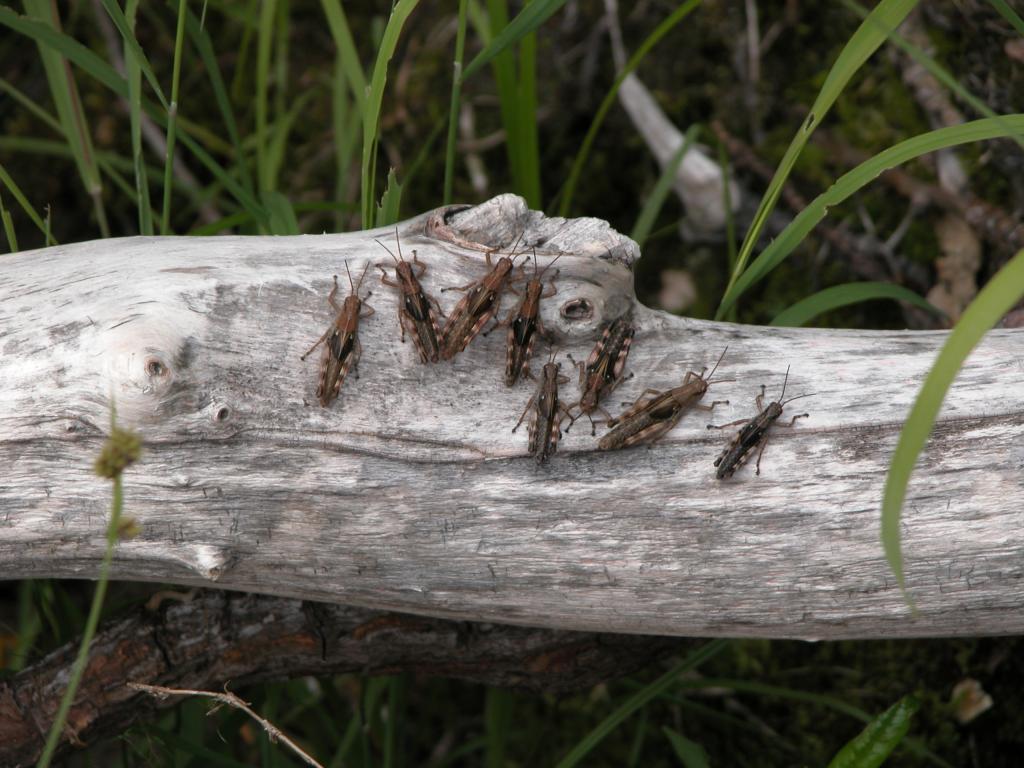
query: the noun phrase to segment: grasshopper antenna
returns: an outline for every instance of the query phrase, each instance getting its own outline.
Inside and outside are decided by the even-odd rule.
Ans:
[[[779,399],[780,405],[782,401],[783,401],[788,380],[788,376],[791,366],[788,365],[786,373],[784,378],[784,382],[781,394]]]
[[[395,229],[396,245],[398,249],[399,257],[404,262],[404,257],[401,252],[400,240],[399,235],[398,228],[396,225]]]
[[[388,252],[397,264],[399,260],[391,250],[377,238],[374,238],[375,242],[379,245],[386,251]]]
[[[546,272],[563,254],[560,253],[546,265],[544,269],[540,271],[540,275],[536,275],[538,279],[543,276]],[[535,275],[536,273],[536,251],[534,248],[535,268]]]
[[[784,397],[790,366],[788,366],[782,391],[778,402],[781,407],[788,403],[798,399],[815,395],[817,393],[807,393],[793,397],[788,400],[783,399]]]
[[[728,350],[728,346],[726,346],[712,370],[707,379],[708,383],[710,383],[711,379],[725,355]]]
[[[346,259],[345,265],[349,283],[350,283],[350,288],[353,294],[356,292],[356,288],[352,280],[351,273],[349,267],[348,261]],[[365,275],[365,269],[364,272]]]
[[[364,279],[370,265],[368,260],[364,266],[364,269],[353,291],[357,293]],[[349,274],[350,285],[351,283],[351,275]],[[348,264],[346,261],[346,268],[348,271]]]

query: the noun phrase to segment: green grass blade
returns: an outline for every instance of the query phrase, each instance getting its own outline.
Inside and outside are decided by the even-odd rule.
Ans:
[[[44,598],[42,592],[38,587],[45,582],[25,579],[18,584],[18,616],[16,633],[17,643],[7,668],[14,673],[23,669],[31,658],[37,640],[43,628],[41,612],[37,604],[37,594],[41,602]]]
[[[828,768],[878,768],[905,737],[909,729],[911,719],[920,704],[914,696],[906,696],[888,709],[866,726],[862,732],[844,746],[829,763]]]
[[[911,474],[930,434],[947,392],[969,354],[987,332],[1024,294],[1024,250],[1021,250],[986,284],[967,308],[947,339],[926,379],[901,431],[897,445],[892,457],[883,496],[881,525],[883,546],[889,563],[901,589],[906,593],[900,535],[901,512]]]
[[[730,272],[735,266],[737,255],[737,247],[735,237],[735,219],[731,196],[730,171],[728,154],[723,143],[718,141],[718,153],[719,165],[723,182],[722,186],[723,206],[725,217],[725,231],[728,261]]]
[[[0,195],[0,218],[8,245],[8,253],[16,253],[19,249],[13,223],[10,213],[4,205],[2,195]]]
[[[334,198],[339,207],[335,220],[335,228],[339,231],[343,228],[344,214],[341,209],[348,190],[349,172],[354,154],[361,140],[362,114],[355,108],[355,103],[344,89],[337,87],[337,83],[343,78],[340,59],[336,59],[332,104],[332,126],[334,134],[335,163],[336,173]],[[355,207],[359,209],[358,201]]]
[[[130,135],[132,151],[135,185],[135,198],[137,202],[140,235],[152,235],[154,231],[151,210],[147,170],[144,162],[141,132],[141,80],[142,72],[140,55],[136,54],[137,43],[134,47],[128,44],[129,39],[134,42],[135,19],[139,0],[127,0],[124,15],[127,30],[121,34],[125,41],[124,52],[129,98]]]
[[[169,105],[158,80],[147,58],[138,43],[134,33],[134,7],[129,11],[127,4],[124,12],[114,0],[101,0],[104,9],[110,17],[121,36],[126,50],[126,63],[129,58],[134,59],[136,64],[145,76],[161,104],[168,110]]]
[[[222,75],[209,32],[202,25],[190,9],[186,17],[186,29],[209,77],[215,100],[231,144],[242,184],[249,192],[253,191],[253,183],[248,162],[242,149],[240,136],[225,82]]]
[[[125,81],[113,68],[85,46],[46,23],[35,18],[19,15],[9,7],[0,5],[0,23],[34,41],[40,46],[55,51],[101,82],[116,93],[123,96],[127,96],[127,86]]]
[[[566,0],[531,0],[510,23],[502,25],[503,27],[477,55],[465,69],[462,79],[466,80],[506,49],[534,31],[565,4]]]
[[[395,171],[392,167],[389,171],[386,187],[380,202],[375,211],[375,226],[380,227],[394,224],[399,220],[402,191],[402,186],[398,181]]]
[[[453,68],[452,90],[449,110],[448,127],[446,146],[442,204],[447,205],[451,203],[453,190],[454,169],[459,110],[461,99],[462,68],[463,62],[468,10],[468,0],[459,0],[458,15],[458,21]]]
[[[516,82],[514,119],[517,124],[515,135],[518,143],[517,164],[514,170],[516,191],[525,198],[530,208],[537,209],[541,207],[541,190],[536,88],[536,34],[532,32],[521,38],[519,48],[519,70]],[[532,0],[531,5],[540,1]]]
[[[662,731],[670,743],[677,757],[684,768],[708,768],[709,764],[706,752],[699,744],[688,739],[673,729],[663,726]]]
[[[877,299],[889,299],[906,301],[935,314],[944,316],[943,312],[914,292],[900,285],[880,282],[860,282],[837,285],[824,289],[794,304],[780,313],[771,321],[770,325],[777,326],[801,327],[822,313],[844,306]]]
[[[260,11],[257,36],[257,52],[256,79],[254,99],[255,103],[256,164],[258,189],[261,193],[273,190],[268,167],[268,105],[270,86],[270,70],[273,32],[277,6],[276,0],[264,0],[260,6]]]
[[[641,44],[627,62],[606,94],[594,116],[571,168],[567,179],[559,195],[560,199],[558,215],[564,217],[569,215],[575,190],[596,135],[617,95],[622,82],[640,63],[657,44],[669,32],[700,4],[700,0],[687,0],[666,17]]]
[[[569,768],[576,765],[613,730],[637,710],[653,699],[679,683],[682,674],[698,667],[728,647],[728,640],[714,640],[703,645],[691,654],[679,664],[631,696],[589,733],[557,764],[557,768]]]
[[[508,48],[497,53],[491,61],[492,74],[497,92],[502,125],[506,132],[505,147],[513,190],[520,193],[521,162],[520,156],[524,144],[519,134],[521,124],[516,117],[517,103],[517,92],[515,48]],[[507,0],[487,0],[488,34],[492,40],[509,26]]]
[[[387,718],[385,726],[384,752],[382,761],[384,768],[393,768],[401,763],[401,750],[403,738],[404,724],[408,717],[407,709],[409,681],[407,675],[396,675],[388,680],[388,691]]]
[[[261,196],[264,206],[268,212],[269,216],[268,226],[269,234],[276,235],[296,235],[301,234],[294,210],[288,198],[278,191],[263,191]]]
[[[687,132],[680,146],[663,169],[652,191],[648,196],[643,205],[631,232],[630,236],[642,249],[668,195],[671,191],[679,167],[685,155],[695,142],[700,129],[695,123]]]
[[[885,40],[888,32],[896,28],[917,4],[918,0],[881,0],[849,39],[830,70],[808,115],[792,140],[763,196],[740,249],[736,264],[726,289],[728,295],[745,269],[754,248],[788,177],[802,149],[854,74]],[[720,319],[725,310],[721,305],[715,319]]]
[[[57,134],[63,137],[63,132],[61,127],[59,121],[44,109],[34,100],[16,88],[13,84],[0,77],[0,92],[4,93],[12,98],[23,108],[41,121]]]
[[[434,144],[440,136],[446,125],[446,119],[440,118],[435,123],[432,129],[421,142],[420,149],[406,168],[404,186],[408,186],[410,182],[424,165],[428,159],[432,156]]]
[[[170,104],[167,110],[167,128],[163,194],[161,220],[161,233],[170,235],[170,216],[173,188],[173,165],[176,137],[179,89],[187,5],[186,0],[179,0],[174,52],[172,68],[172,83]]]
[[[8,173],[1,163],[0,166],[0,180],[15,199],[26,214],[37,227],[47,240],[47,245],[56,243],[49,234],[49,229],[42,219],[35,210],[14,180]]]
[[[731,308],[743,293],[781,263],[825,216],[830,208],[842,202],[872,181],[884,171],[936,150],[971,142],[1003,137],[1024,130],[1024,114],[982,119],[959,125],[942,128],[912,137],[889,148],[862,163],[838,179],[830,188],[813,200],[751,264],[722,299],[717,316],[721,316]]]
[[[379,122],[384,90],[386,85],[388,65],[396,50],[399,37],[406,21],[420,0],[399,0],[393,9],[384,31],[370,83],[363,115],[363,138],[361,174],[362,222],[364,230],[372,227],[375,198],[375,179],[376,157]]]
[[[268,176],[272,189],[276,189],[280,170],[283,165],[291,131],[297,117],[304,112],[313,97],[320,95],[316,89],[311,89],[302,93],[298,98],[293,101],[291,106],[274,124],[267,149],[266,160]]]
[[[484,767],[489,768],[505,768],[506,762],[506,746],[512,723],[513,701],[511,691],[495,686],[488,686],[485,695],[485,745]]]
[[[37,39],[37,44],[63,133],[71,148],[77,169],[88,194],[93,202],[94,213],[102,237],[109,237],[110,232],[103,201],[102,183],[96,160],[90,132],[77,86],[68,62],[58,48]],[[43,24],[59,35],[62,34],[56,7],[45,0],[24,0],[26,10]]]
[[[1003,0],[989,0],[989,2],[1017,31],[1020,35],[1024,36],[1024,20]]]
[[[343,73],[357,107],[357,111],[362,112],[367,92],[367,85],[365,76],[351,32],[340,0],[320,0],[337,52],[337,56]]]

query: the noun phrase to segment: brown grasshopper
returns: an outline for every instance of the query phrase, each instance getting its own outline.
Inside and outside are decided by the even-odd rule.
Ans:
[[[353,285],[347,261],[346,270],[352,291],[339,308],[334,298],[338,290],[337,275],[334,276],[334,285],[328,297],[331,307],[338,313],[333,324],[300,359],[304,361],[322,342],[326,341],[321,359],[319,380],[316,394],[322,407],[327,407],[338,395],[342,384],[350,369],[357,369],[362,350],[358,337],[359,319],[375,314],[373,308],[367,305],[368,313],[362,314],[363,301],[358,297],[358,291],[369,265],[365,267],[358,283]]]
[[[426,265],[418,261],[416,251],[413,249],[413,259],[411,263],[404,260],[401,251],[397,228],[395,234],[399,254],[398,258],[379,240],[375,241],[390,254],[395,262],[397,282],[390,281],[383,266],[377,265],[382,272],[381,281],[387,286],[399,288],[398,316],[403,344],[407,331],[413,340],[423,363],[438,361],[440,351],[439,342],[440,330],[432,308],[436,306],[440,314],[440,309],[436,301],[425,293],[419,281],[426,271]]]
[[[623,379],[624,368],[635,329],[631,324],[629,316],[623,315],[612,322],[604,331],[602,336],[593,349],[586,363],[573,361],[580,371],[579,384],[582,395],[579,401],[571,405],[569,409],[578,407],[580,412],[574,419],[586,414],[592,423],[592,435],[596,434],[596,425],[590,413],[597,409],[610,420],[610,414],[598,404],[600,399],[615,389]]]
[[[529,451],[536,459],[538,463],[543,463],[555,453],[562,433],[560,427],[563,420],[569,417],[567,409],[558,401],[558,385],[569,381],[568,377],[560,375],[560,364],[554,362],[554,352],[543,367],[541,381],[536,392],[529,400],[518,422],[512,430],[514,434],[532,407],[533,417],[529,426]]]
[[[534,252],[534,276],[528,280],[519,307],[510,313],[502,325],[508,326],[505,382],[507,386],[514,386],[521,375],[533,378],[529,368],[529,362],[537,335],[550,338],[539,316],[540,299],[554,296],[557,292],[553,282],[557,276],[557,270],[550,284],[548,293],[543,289],[542,276],[561,256],[557,256],[538,273],[537,266],[536,252]]]
[[[484,277],[465,286],[445,288],[441,291],[450,290],[466,291],[466,295],[459,302],[449,316],[442,335],[441,346],[441,357],[448,361],[465,349],[472,340],[495,315],[500,303],[501,293],[514,268],[515,246],[512,255],[501,257],[496,264],[492,264],[490,250],[486,254],[486,262],[490,270]]]
[[[760,474],[759,468],[761,457],[768,441],[768,431],[781,415],[785,404],[794,400],[809,396],[814,393],[801,395],[787,400],[783,400],[788,377],[788,366],[780,399],[764,407],[765,386],[761,385],[761,394],[754,399],[760,414],[750,419],[742,419],[723,425],[708,425],[708,429],[719,429],[740,424],[746,424],[717,459],[713,465],[717,468],[716,477],[720,480],[730,477],[749,459],[750,452],[760,444],[756,466],[756,475]],[[808,413],[795,415],[788,424],[781,423],[776,426],[789,428],[793,426],[798,419],[809,417]]]
[[[708,410],[729,401],[715,401],[709,405],[701,405],[699,401],[707,391],[713,375],[725,354],[727,347],[707,378],[703,376],[705,369],[699,374],[688,370],[681,385],[664,391],[649,388],[644,390],[634,404],[618,417],[612,419],[607,423],[613,429],[601,438],[597,446],[603,450],[613,450],[656,441],[670,431],[679,421],[686,410],[692,407]]]

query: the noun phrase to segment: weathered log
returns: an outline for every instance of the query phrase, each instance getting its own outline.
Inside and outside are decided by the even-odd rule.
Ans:
[[[626,368],[635,373],[607,402],[613,413],[647,387],[666,388],[728,352],[708,398],[731,400],[713,414],[715,424],[753,415],[760,384],[777,394],[790,364],[789,394],[816,393],[798,403],[811,417],[774,432],[757,477],[749,465],[728,481],[716,481],[712,464],[730,435],[704,429],[710,416],[693,411],[656,447],[601,453],[582,421],[566,436],[553,460],[541,468],[526,455],[526,436],[509,432],[534,387],[503,385],[504,332],[479,338],[450,364],[422,366],[411,343],[399,344],[394,291],[376,284],[370,301],[378,313],[363,322],[361,378],[350,377],[329,409],[316,404],[317,361],[297,359],[332,319],[325,295],[348,259],[355,274],[368,261],[391,261],[372,238],[395,239],[391,230],[305,237],[135,238],[62,246],[7,257],[0,295],[0,460],[7,469],[0,491],[0,572],[5,577],[96,577],[110,490],[90,469],[109,422],[109,393],[116,397],[119,419],[143,434],[145,456],[125,477],[126,512],[141,525],[142,535],[117,545],[114,578],[206,585],[434,616],[557,628],[654,634],[822,638],[935,636],[1024,632],[1021,426],[1024,422],[1021,330],[992,331],[973,354],[952,391],[909,491],[903,531],[908,583],[919,612],[912,617],[882,556],[878,511],[887,465],[903,419],[946,334],[759,328],[675,318],[636,305],[629,266],[638,255],[634,244],[597,221],[548,219],[508,195],[474,208],[436,211],[400,225],[403,250],[429,265],[423,284],[449,308],[455,302],[438,289],[482,275],[486,248],[510,249],[519,236],[540,254],[563,253],[557,294],[541,311],[561,353],[584,359],[607,320],[632,310],[638,330]],[[594,311],[565,317],[560,310],[584,298]]]
[[[323,676],[342,673],[389,674],[408,672],[552,692],[577,690],[631,672],[679,647],[679,639],[584,633],[457,622],[256,595],[243,595],[214,591],[180,602],[173,598],[106,625],[95,637],[83,681],[70,714],[62,750],[120,732],[140,716],[178,701],[160,700],[127,688],[125,681],[219,691],[228,682],[234,691],[250,684],[310,675]],[[0,766],[34,765],[67,683],[70,666],[78,649],[78,642],[68,644],[8,681],[0,681]]]

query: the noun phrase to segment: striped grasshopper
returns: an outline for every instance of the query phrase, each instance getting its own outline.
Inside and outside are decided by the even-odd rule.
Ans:
[[[381,281],[386,285],[399,289],[398,318],[401,331],[401,339],[404,344],[406,332],[413,339],[422,363],[438,361],[440,350],[439,342],[440,332],[433,309],[435,306],[440,315],[440,308],[435,300],[426,294],[419,281],[426,271],[426,265],[418,261],[416,251],[413,249],[413,259],[411,263],[404,260],[401,251],[397,227],[395,233],[399,256],[395,256],[379,239],[375,241],[390,254],[395,262],[397,282],[389,280],[384,266],[376,265],[382,272]]]
[[[542,278],[545,273],[561,256],[557,256],[538,273],[536,253],[534,250],[534,276],[528,280],[519,306],[509,314],[503,324],[508,326],[505,382],[507,386],[514,386],[521,375],[533,378],[529,368],[529,361],[538,335],[550,339],[539,315],[540,299],[552,297],[558,292],[553,283],[558,274],[557,270],[551,281],[548,292],[544,290]]]
[[[712,377],[725,354],[727,347],[706,379],[703,375],[707,368],[699,374],[688,370],[681,385],[664,391],[649,388],[644,390],[634,404],[618,417],[610,420],[607,425],[613,428],[599,440],[598,447],[603,450],[613,450],[656,441],[666,434],[678,423],[685,411],[692,407],[711,411],[715,405],[728,403],[728,401],[715,401],[708,406],[698,403],[708,390]]]
[[[779,400],[764,406],[765,385],[761,385],[761,394],[754,399],[759,411],[758,415],[750,419],[743,419],[717,426],[708,424],[708,429],[720,429],[741,424],[745,425],[716,460],[714,464],[717,468],[716,477],[720,480],[730,477],[745,464],[754,448],[760,446],[757,457],[755,474],[760,475],[759,469],[761,458],[768,441],[768,431],[782,414],[785,404],[794,400],[810,396],[814,393],[797,396],[787,400],[783,399],[788,379],[789,367],[787,371]],[[809,417],[808,412],[794,416],[788,424],[778,423],[779,427],[791,428],[799,418]]]
[[[328,302],[337,313],[335,321],[300,359],[304,361],[320,344],[326,341],[321,359],[319,379],[316,394],[322,407],[326,407],[338,396],[341,387],[350,369],[357,369],[362,350],[358,337],[359,319],[375,314],[373,308],[367,305],[368,313],[362,314],[363,300],[358,297],[359,288],[369,266],[368,262],[357,284],[353,285],[347,261],[346,266],[351,292],[339,307],[334,299],[338,289],[337,275],[334,276],[334,285],[328,297]]]
[[[578,408],[580,412],[573,420],[585,414],[591,419],[592,435],[596,435],[596,425],[590,414],[596,410],[604,414],[607,419],[611,419],[610,415],[599,403],[600,399],[615,389],[623,381],[624,367],[635,330],[628,315],[622,315],[605,328],[601,338],[594,347],[586,363],[574,361],[580,372],[579,384],[582,395],[579,401],[569,406],[569,409]]]
[[[567,383],[570,379],[560,374],[560,364],[554,362],[554,352],[548,361],[543,367],[541,380],[537,391],[529,400],[512,432],[515,433],[532,407],[534,412],[529,427],[529,451],[536,459],[538,463],[543,463],[556,452],[561,433],[560,427],[563,420],[570,417],[567,410],[558,400],[558,384]]]
[[[464,286],[446,288],[441,291],[450,290],[464,291],[465,295],[450,314],[442,334],[440,354],[443,359],[449,360],[465,349],[495,315],[500,304],[501,294],[514,268],[515,248],[511,256],[502,256],[495,265],[491,259],[491,251],[486,252],[486,262],[490,270],[485,276]]]

